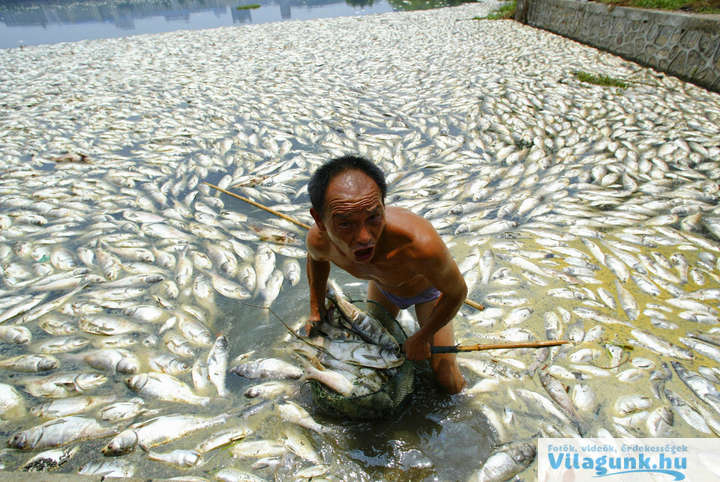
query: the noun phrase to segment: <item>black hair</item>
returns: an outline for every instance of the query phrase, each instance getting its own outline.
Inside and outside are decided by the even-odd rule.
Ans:
[[[359,170],[371,178],[377,185],[381,192],[382,203],[384,203],[387,187],[384,174],[376,165],[367,159],[359,156],[346,155],[332,159],[321,166],[313,173],[308,185],[308,190],[312,206],[321,216],[323,216],[326,191],[331,180],[337,175],[349,170]]]

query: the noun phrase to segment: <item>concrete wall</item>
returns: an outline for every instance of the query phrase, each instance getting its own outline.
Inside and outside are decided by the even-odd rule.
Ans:
[[[684,79],[720,93],[720,15],[702,15],[609,6],[605,4],[576,0],[517,0],[516,20],[532,26],[548,30]]]

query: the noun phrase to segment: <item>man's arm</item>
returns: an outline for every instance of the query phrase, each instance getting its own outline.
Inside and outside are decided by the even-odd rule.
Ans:
[[[404,347],[406,358],[413,360],[422,360],[430,357],[430,347],[435,333],[452,320],[467,296],[467,286],[455,262],[441,239],[437,236],[437,240],[433,240],[427,250],[427,254],[416,260],[417,268],[442,294],[438,300],[429,318],[418,331],[406,340]]]
[[[310,293],[310,314],[305,329],[308,335],[314,326],[321,321],[325,313],[324,303],[327,286],[327,282],[330,271],[330,262],[323,258],[318,251],[319,238],[320,234],[317,231],[317,227],[313,226],[308,233],[306,244],[307,246],[307,257],[306,270]]]

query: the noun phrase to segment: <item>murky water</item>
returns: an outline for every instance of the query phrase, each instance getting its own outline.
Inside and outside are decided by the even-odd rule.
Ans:
[[[23,46],[166,32],[178,30],[196,30],[229,26],[283,21],[365,15],[397,11],[435,8],[463,3],[459,1],[435,0],[430,1],[370,0],[313,0],[309,1],[287,0],[252,2],[235,0],[203,0],[160,2],[149,0],[118,3],[104,0],[88,0],[77,2],[68,2],[47,0],[27,1],[2,0],[0,4],[0,48],[10,48]],[[254,3],[258,8],[247,9],[237,8]]]
[[[312,170],[332,156],[355,151],[376,160],[389,177],[388,204],[406,207],[430,220],[446,241],[470,288],[468,297],[487,306],[482,312],[464,306],[454,321],[456,339],[464,344],[561,338],[573,343],[548,350],[500,350],[459,355],[468,388],[456,396],[446,396],[424,375],[402,411],[385,421],[365,422],[331,419],[314,411],[308,388],[294,380],[286,397],[307,409],[328,432],[300,429],[322,464],[288,450],[271,459],[234,458],[228,446],[205,453],[197,466],[181,468],[154,461],[140,448],[120,457],[104,457],[100,451],[110,438],[69,443],[80,450],[59,471],[73,473],[91,461],[124,461],[139,477],[201,476],[211,480],[222,468],[235,467],[268,479],[294,480],[302,470],[324,464],[327,478],[362,480],[466,480],[505,442],[548,436],[717,436],[717,408],[685,385],[672,361],[706,377],[707,389],[717,389],[714,352],[684,354],[688,334],[717,335],[720,280],[717,207],[720,172],[720,101],[717,95],[555,36],[509,22],[478,22],[493,5],[473,5],[437,11],[263,25],[8,50],[0,52],[0,128],[6,133],[0,152],[0,316],[42,293],[49,276],[91,285],[51,312],[23,323],[33,338],[29,344],[0,343],[0,363],[11,356],[41,352],[41,344],[59,337],[43,328],[47,319],[61,315],[89,347],[55,355],[60,366],[44,375],[1,369],[0,382],[16,388],[26,413],[5,413],[1,431],[7,437],[45,422],[30,411],[49,399],[29,394],[28,384],[47,375],[74,372],[103,374],[108,380],[81,395],[113,395],[120,401],[139,396],[124,383],[127,376],[90,368],[81,355],[112,338],[83,331],[79,321],[93,312],[119,316],[140,303],[163,308],[158,320],[142,322],[126,342],[145,373],[152,355],[171,352],[165,341],[181,328],[166,325],[173,316],[193,316],[214,336],[227,336],[231,358],[253,351],[249,358],[273,357],[294,363],[287,331],[261,304],[260,292],[241,300],[193,286],[213,274],[241,284],[241,276],[211,253],[225,246],[238,266],[266,272],[255,257],[260,247],[273,247],[277,271],[295,259],[304,271],[303,230],[240,201],[211,191],[201,181],[219,184],[310,223],[306,184]],[[206,407],[142,397],[149,412],[112,425],[121,430],[155,416],[232,414],[227,424],[246,423],[254,430],[246,439],[283,442],[287,425],[277,410],[284,397],[266,401],[245,398],[244,390],[261,382],[227,374],[228,398],[217,397],[214,386],[196,387],[189,369],[177,378],[212,399]],[[294,287],[287,274],[271,310],[293,327],[308,313],[305,273]],[[571,71],[591,66],[632,83],[627,90],[606,89],[576,82]],[[567,415],[542,384],[539,374],[554,376],[567,390],[578,416]],[[153,450],[193,449],[217,430],[204,428]],[[17,470],[38,451],[1,451],[0,462],[6,470]],[[365,285],[335,269],[332,274],[355,299],[364,297]],[[118,279],[139,290],[93,297],[88,294]],[[98,260],[106,250],[118,258],[119,271],[111,276]],[[207,359],[210,347],[194,341],[188,365]],[[131,277],[146,269],[162,275],[163,281],[145,285]],[[642,397],[643,408],[628,412],[618,399],[629,394]],[[50,290],[43,304],[71,292],[72,285]],[[130,247],[153,252],[154,261],[135,260]],[[182,278],[181,256],[193,264],[191,282]],[[692,412],[672,404],[668,390],[683,399]],[[1,325],[12,325],[35,308],[29,308]],[[533,479],[534,462],[520,477]],[[80,414],[97,419],[98,408]],[[576,395],[589,388],[590,400]]]

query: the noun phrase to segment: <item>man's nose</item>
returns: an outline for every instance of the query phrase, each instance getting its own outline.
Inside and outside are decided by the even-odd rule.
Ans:
[[[363,224],[360,227],[357,234],[357,242],[360,244],[369,244],[372,240],[372,236],[368,227]]]

